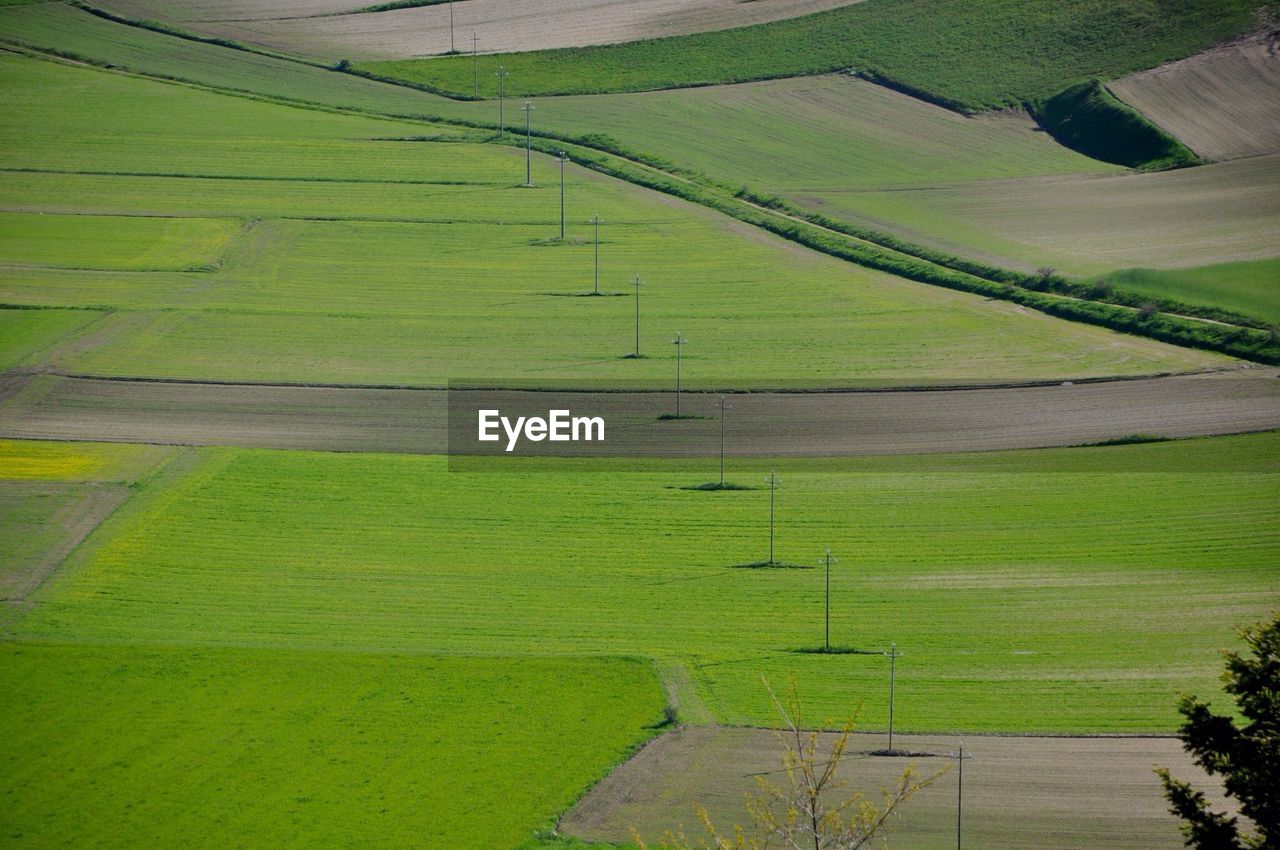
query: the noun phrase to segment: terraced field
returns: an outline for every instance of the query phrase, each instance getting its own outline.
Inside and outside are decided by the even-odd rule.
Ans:
[[[789,18],[846,5],[859,0],[755,0],[747,5],[738,0],[661,0],[639,4],[625,0],[525,0],[515,4],[498,0],[460,0],[451,11],[443,1],[402,4],[408,8],[352,15],[357,10],[377,8],[382,3],[330,0],[317,4],[301,4],[291,1],[260,3],[219,0],[184,0],[174,3],[151,0],[110,0],[101,5],[128,17],[167,21],[215,35],[300,54],[330,59],[403,57],[447,53],[450,49],[450,18],[452,12],[456,49],[469,48],[471,33],[483,33],[481,47],[485,52],[541,49],[609,43],[724,29]]]
[[[47,363],[60,370],[100,374],[249,380],[442,385],[451,377],[541,384],[593,382],[665,385],[670,368],[665,342],[677,329],[697,340],[686,373],[690,386],[750,385],[767,381],[824,386],[871,379],[912,383],[1178,371],[1225,364],[1224,359],[1048,318],[1003,304],[908,282],[807,252],[699,207],[666,199],[571,166],[566,171],[570,239],[558,242],[558,179],[553,160],[536,157],[535,189],[522,188],[523,157],[507,147],[403,141],[423,133],[422,125],[296,109],[23,58],[0,59],[7,108],[20,121],[5,139],[0,198],[19,264],[0,279],[0,301],[37,306],[113,308],[88,338],[52,350]],[[188,238],[167,267],[142,271],[136,245],[107,238],[121,216],[160,253],[181,226],[211,242]],[[51,224],[47,232],[75,245],[56,268],[32,264],[48,253],[22,235],[33,220]],[[602,288],[627,298],[566,298],[592,288],[594,250],[585,218],[603,217]],[[642,342],[651,359],[622,360],[632,349],[634,310],[629,281],[643,276]],[[104,99],[117,104],[110,120],[84,106]],[[768,362],[754,355],[762,345],[774,352]]]
[[[772,714],[757,677],[796,675],[815,716],[839,716],[864,699],[869,729],[885,723],[881,656],[800,654],[822,643],[822,571],[733,569],[766,556],[768,499],[759,489],[715,494],[673,488],[705,481],[706,469],[657,464],[652,472],[612,472],[604,460],[522,473],[450,473],[442,458],[201,449],[191,472],[170,486],[147,487],[34,598],[37,607],[14,628],[23,640],[208,644],[427,653],[611,653],[655,656],[689,714],[732,723],[768,723]],[[1214,688],[1215,648],[1229,641],[1232,624],[1255,619],[1276,603],[1278,438],[1266,435],[1132,446],[963,456],[780,462],[778,557],[811,565],[826,544],[842,559],[832,576],[832,641],[873,652],[896,640],[900,648],[898,722],[904,730],[1168,731],[1174,720],[1172,693]],[[730,478],[751,485],[768,472],[769,461],[733,464]]]

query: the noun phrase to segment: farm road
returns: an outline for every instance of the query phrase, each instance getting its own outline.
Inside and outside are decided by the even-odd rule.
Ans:
[[[1180,437],[1280,429],[1280,372],[1269,367],[1224,372],[1068,385],[967,389],[789,393],[744,393],[731,395],[732,454],[740,456],[909,454],[1077,445],[1139,434]],[[0,377],[0,437],[16,438],[436,454],[447,450],[447,394],[445,390],[168,382],[14,374]],[[671,393],[608,393],[595,395],[574,413],[589,412],[591,406],[661,413],[671,406]],[[685,393],[686,410],[712,414],[717,394]],[[661,428],[715,429],[714,420],[667,423],[645,422],[660,443]],[[565,395],[529,393],[525,396],[550,406]]]

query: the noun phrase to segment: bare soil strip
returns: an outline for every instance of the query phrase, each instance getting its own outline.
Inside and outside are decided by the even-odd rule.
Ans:
[[[1119,79],[1109,84],[1111,91],[1191,148],[1198,155],[1207,159],[1229,159],[1280,152],[1280,53],[1263,38],[1255,38],[1210,50],[1191,57]]]
[[[1175,438],[1280,429],[1280,374],[1274,369],[1255,369],[1108,382],[1003,388],[790,393],[768,392],[733,394],[729,454],[737,456],[866,455],[972,451],[1079,445],[1141,434]],[[342,387],[244,385],[121,380],[41,375],[0,408],[0,437],[436,454],[447,450],[447,393],[443,390]],[[650,441],[661,445],[667,429],[705,430],[709,439],[687,441],[698,450],[675,455],[708,455],[719,444],[710,437],[718,426],[712,418],[660,423],[655,417],[674,405],[672,393],[592,393],[585,400],[608,416],[611,409],[633,417],[652,408],[654,418],[638,426],[651,429]],[[718,396],[711,393],[685,393],[685,412],[711,416]],[[524,393],[543,404],[565,394]],[[664,455],[662,451],[626,453]]]
[[[1073,738],[965,737],[964,794],[963,845],[987,850],[1039,848],[1170,848],[1182,845],[1175,821],[1168,813],[1152,765],[1165,766],[1205,790],[1214,801],[1221,802],[1220,787],[1192,764],[1175,738]],[[756,776],[785,783],[780,767],[780,746],[772,730],[696,726],[663,735],[599,784],[562,820],[561,831],[589,840],[630,841],[633,826],[648,841],[682,826],[693,839],[703,834],[693,807],[700,802],[721,828],[745,820],[743,796],[756,790]],[[891,845],[923,850],[954,847],[958,774],[948,753],[957,750],[958,739],[932,736],[895,736],[894,748],[937,753],[942,757],[893,758],[864,755],[885,746],[884,735],[857,734],[840,771],[851,787],[876,798],[879,788],[892,782],[910,762],[927,776],[950,764],[953,769],[905,805],[890,832]]]

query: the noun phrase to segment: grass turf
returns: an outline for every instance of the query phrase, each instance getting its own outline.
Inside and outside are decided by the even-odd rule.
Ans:
[[[497,850],[522,844],[641,741],[661,717],[663,694],[648,663],[624,659],[438,657],[237,649],[9,644],[0,644],[0,792],[6,801],[4,842],[16,846],[85,845],[112,847],[171,844],[195,847],[401,845]]]
[[[713,84],[831,72],[851,68],[950,106],[976,110],[1007,107],[1049,95],[1091,76],[1113,77],[1185,56],[1234,36],[1254,24],[1255,3],[1245,0],[1073,0],[1069,3],[1046,0],[877,0],[792,19],[737,29],[600,46],[487,56],[485,96],[493,86],[487,73],[501,63],[510,73],[506,91],[514,96],[618,92]],[[370,73],[422,85],[463,98],[472,91],[472,61],[470,56],[357,63],[356,67]]]
[[[733,570],[761,557],[767,542],[768,498],[761,492],[694,493],[677,488],[706,474],[657,463],[653,472],[613,473],[604,462],[512,473],[449,473],[442,458],[209,449],[196,451],[197,466],[172,487],[147,486],[34,597],[36,608],[13,628],[24,639],[98,642],[191,643],[434,653],[591,652],[649,655],[690,676],[679,700],[729,723],[769,723],[773,717],[758,676],[797,677],[814,717],[842,717],[864,700],[866,728],[884,725],[886,665],[876,655],[799,653],[822,642],[822,570]],[[828,544],[841,562],[832,575],[832,640],[842,646],[873,650],[899,643],[898,722],[902,729],[1061,732],[1168,732],[1176,724],[1175,695],[1180,690],[1212,691],[1217,670],[1215,649],[1230,643],[1232,624],[1251,621],[1275,605],[1279,436],[1269,435],[949,458],[794,461],[777,464],[789,483],[778,504],[777,556],[793,563],[815,559]]]
[[[60,369],[107,374],[254,380],[442,384],[453,378],[532,384],[666,385],[671,370],[664,342],[678,328],[697,340],[686,375],[690,385],[832,385],[864,380],[921,382],[1140,373],[1196,368],[1221,359],[1020,311],[1004,304],[928,287],[817,255],[710,212],[571,166],[566,173],[570,239],[558,243],[558,175],[553,161],[537,156],[534,189],[522,188],[523,157],[511,149],[466,143],[387,141],[413,135],[422,126],[287,107],[12,56],[0,61],[12,123],[3,131],[0,163],[14,170],[0,174],[0,201],[26,221],[47,218],[80,269],[10,268],[0,278],[0,301],[38,306],[109,306],[119,309],[98,328],[95,345],[71,348],[55,360]],[[127,229],[159,235],[180,224],[227,239],[206,271],[119,271],[139,260],[129,240],[106,240],[107,214],[130,217]],[[565,299],[553,294],[589,290],[593,250],[584,220],[594,213],[604,218],[601,286],[626,292],[633,274],[643,275],[642,343],[654,357],[632,361],[632,299]],[[194,246],[173,256],[175,269],[208,252]],[[100,101],[114,104],[110,114],[85,108]],[[15,256],[33,259],[25,241]]]
[[[100,314],[92,311],[78,310],[12,310],[0,309],[0,371],[7,370],[21,365],[30,359],[36,358],[60,339],[98,319]]]
[[[1095,279],[1109,281],[1114,286],[1153,296],[1192,303],[1209,304],[1280,326],[1280,258],[1249,262],[1228,263],[1204,267],[1179,269],[1124,269]]]

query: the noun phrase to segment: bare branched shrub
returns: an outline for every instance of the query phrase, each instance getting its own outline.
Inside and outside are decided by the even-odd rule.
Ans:
[[[764,850],[775,847],[810,850],[855,850],[863,847],[883,831],[891,816],[904,802],[945,773],[950,765],[926,777],[909,764],[893,787],[882,788],[879,799],[869,798],[861,792],[847,790],[848,782],[837,775],[846,754],[853,729],[853,718],[848,722],[827,749],[821,746],[821,733],[802,729],[800,701],[793,681],[785,706],[770,687],[769,694],[782,722],[775,732],[782,747],[781,762],[786,781],[776,782],[758,775],[756,793],[746,795],[745,808],[752,825],[735,824],[728,832],[721,832],[702,805],[697,806],[697,814],[707,835],[691,840],[683,831],[666,833],[657,846],[663,850]],[[642,838],[633,829],[633,839],[641,850],[649,850]]]

